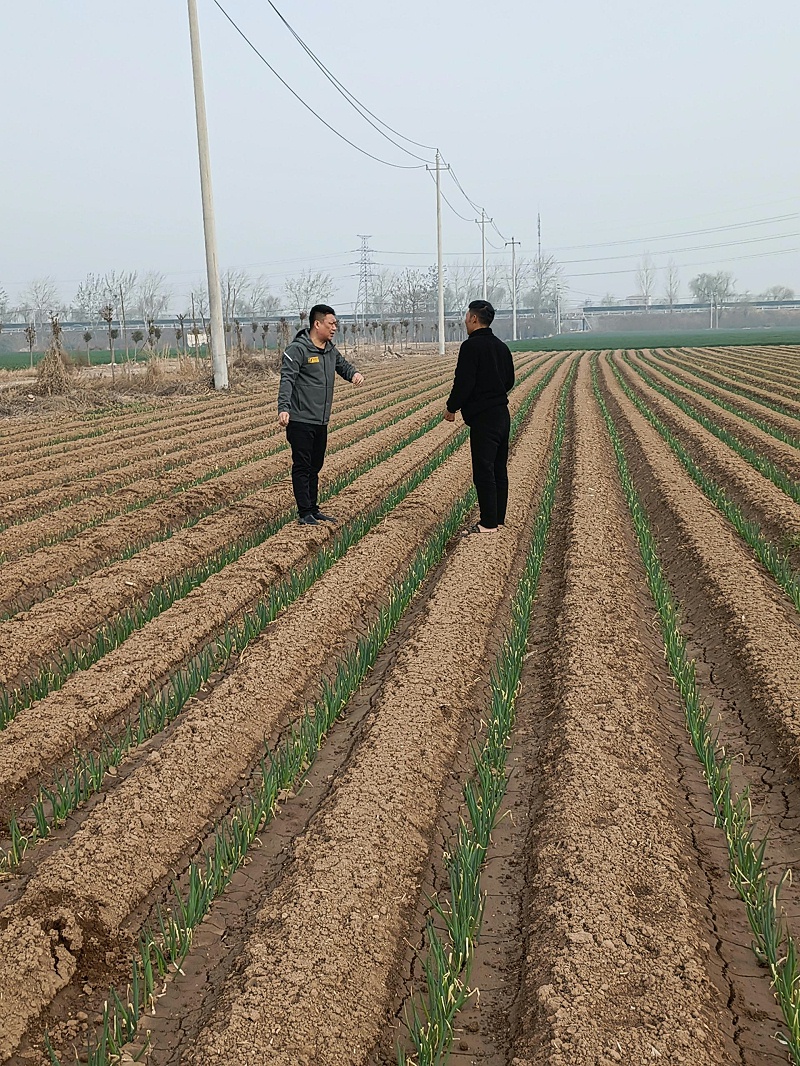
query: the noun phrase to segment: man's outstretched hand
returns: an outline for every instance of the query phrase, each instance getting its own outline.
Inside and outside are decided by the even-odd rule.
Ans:
[[[363,376],[360,372],[356,372],[352,379],[352,383],[358,386],[362,384],[364,380]]]
[[[280,412],[278,416],[278,421],[280,426],[284,427],[288,426],[290,418],[289,412]]]

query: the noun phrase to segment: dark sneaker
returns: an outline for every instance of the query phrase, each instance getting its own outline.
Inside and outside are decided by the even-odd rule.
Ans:
[[[303,525],[307,525],[314,526],[319,524],[317,518],[313,514],[304,515],[299,517],[298,524]]]
[[[319,522],[329,522],[334,523],[337,521],[334,517],[321,512],[322,511],[315,511],[313,517]]]

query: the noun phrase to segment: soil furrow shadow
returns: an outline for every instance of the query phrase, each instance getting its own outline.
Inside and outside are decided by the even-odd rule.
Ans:
[[[450,1060],[458,1061],[466,1046],[486,1051],[492,1047],[492,1022],[500,1018],[514,997],[514,976],[523,949],[518,934],[520,920],[513,891],[508,888],[523,878],[518,851],[525,836],[538,786],[536,779],[537,723],[531,719],[531,708],[544,706],[522,698],[531,667],[525,662],[513,744],[509,757],[509,782],[499,822],[494,829],[487,862],[480,882],[487,900],[469,984],[476,990],[456,1022],[461,1034],[454,1045]],[[481,743],[484,721],[472,716],[466,720],[455,762],[442,793],[435,837],[421,886],[415,914],[408,923],[416,938],[408,941],[395,981],[396,993],[391,1024],[386,1026],[369,1059],[376,1066],[394,1066],[397,1038],[403,1039],[410,1000],[425,984],[422,964],[426,947],[425,926],[431,915],[430,898],[449,889],[444,860],[445,847],[457,836],[460,819],[465,816],[463,786],[475,771],[470,746]],[[548,653],[553,637],[549,606],[543,606],[543,588],[551,583],[563,548],[561,530],[551,529],[540,584],[531,619],[528,659],[543,659]],[[508,590],[488,644],[489,653],[478,673],[485,678],[477,706],[487,708],[491,696],[487,677],[507,631],[508,610],[526,559],[535,512],[533,508],[527,535],[523,539]],[[564,479],[571,460],[571,436],[569,415],[553,515],[557,524],[564,491]],[[545,471],[537,471],[539,496]],[[547,687],[548,680],[544,669],[540,678]]]
[[[781,745],[770,722],[752,700],[752,684],[725,637],[725,620],[707,586],[698,580],[698,563],[686,549],[685,537],[662,499],[656,480],[614,397],[603,388],[604,396],[622,437],[627,460],[656,537],[661,564],[681,611],[680,621],[689,657],[695,659],[700,693],[719,728],[720,741],[734,758],[733,779],[737,792],[750,784],[758,837],[769,829],[768,859],[783,869],[800,853],[800,826],[784,833],[780,828],[790,810],[800,812],[800,790],[785,747]],[[776,1044],[775,1034],[784,1022],[770,989],[768,972],[758,964],[752,949],[752,937],[744,906],[729,884],[728,855],[723,833],[714,827],[713,803],[679,709],[671,699],[661,700],[666,750],[674,752],[682,808],[696,863],[694,875],[698,899],[704,900],[708,937],[719,966],[715,982],[727,995],[735,1026],[734,1040],[742,1063],[785,1063],[785,1055]],[[782,899],[790,917],[800,910],[798,891],[789,885]],[[764,774],[773,774],[777,781],[764,783]]]

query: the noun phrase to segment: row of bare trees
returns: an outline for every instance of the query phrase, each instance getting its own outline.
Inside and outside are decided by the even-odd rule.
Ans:
[[[168,316],[178,299],[163,273],[153,270],[140,274],[136,271],[113,271],[87,274],[69,300],[65,300],[52,277],[40,277],[27,284],[13,308],[5,292],[0,288],[0,320],[11,314],[40,327],[53,312],[63,320],[85,322],[96,328],[102,319],[101,308],[112,306],[115,320],[155,320]],[[283,312],[305,315],[315,302],[331,302],[336,286],[330,273],[308,269],[284,280],[280,296],[272,291],[267,276],[252,276],[242,269],[228,269],[221,276],[223,315],[228,324],[237,319],[254,319]],[[437,270],[433,267],[426,269],[380,269],[370,274],[367,306],[359,309],[363,314],[377,316],[406,314],[414,321],[425,312],[435,309],[437,296]],[[554,302],[556,291],[563,290],[562,271],[551,255],[517,261],[516,284],[519,304],[538,308]],[[445,279],[445,301],[447,308],[460,311],[483,291],[480,268],[471,262],[458,262],[448,267]],[[514,283],[509,265],[492,264],[487,271],[487,296],[497,306],[510,301]],[[199,284],[181,300],[181,313],[207,319],[210,311],[207,288]]]
[[[728,271],[699,273],[688,282],[688,290],[694,302],[719,304],[734,300],[745,302],[753,299],[780,300],[791,300],[795,298],[794,290],[784,285],[772,285],[761,294],[754,294],[749,291],[738,291],[735,277]],[[641,302],[648,307],[654,300],[672,306],[680,301],[681,279],[678,265],[670,259],[661,275],[661,287],[658,291],[659,273],[651,256],[647,254],[642,257],[635,271],[636,292],[631,298]],[[610,292],[600,302],[606,306],[613,306],[622,302]]]

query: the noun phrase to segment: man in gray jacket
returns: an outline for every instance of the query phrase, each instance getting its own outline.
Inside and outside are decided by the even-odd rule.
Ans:
[[[354,366],[345,360],[332,341],[338,325],[334,309],[327,305],[314,305],[309,313],[309,327],[300,331],[284,352],[278,396],[279,425],[286,427],[287,439],[292,449],[292,483],[299,514],[299,524],[316,525],[323,521],[334,522],[334,518],[321,512],[318,506],[318,476],[324,462],[327,440],[327,427],[331,413],[335,373],[360,386],[364,379]]]

